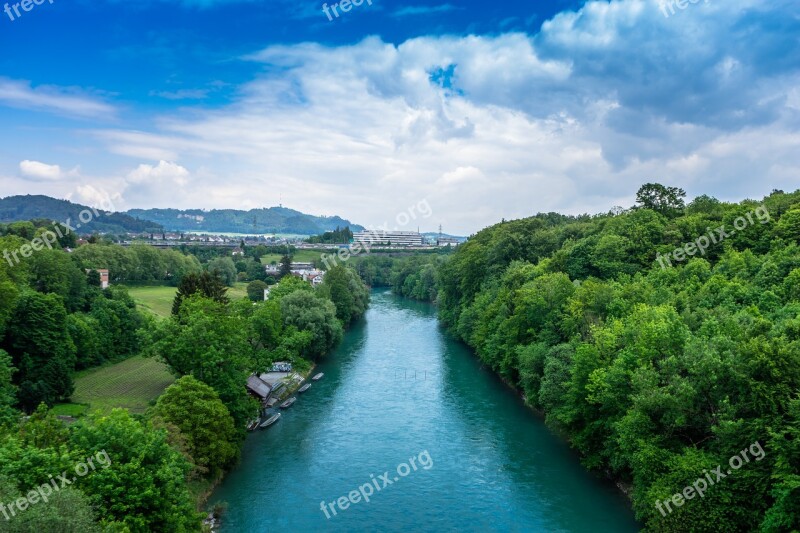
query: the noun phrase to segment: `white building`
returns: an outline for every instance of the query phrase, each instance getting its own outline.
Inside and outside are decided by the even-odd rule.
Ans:
[[[397,246],[424,246],[423,236],[417,232],[386,231],[378,230],[366,230],[354,233],[354,241],[359,242],[368,247],[374,245]]]
[[[461,242],[459,239],[448,237],[439,237],[437,240],[437,246],[442,247],[457,246],[461,244]]]

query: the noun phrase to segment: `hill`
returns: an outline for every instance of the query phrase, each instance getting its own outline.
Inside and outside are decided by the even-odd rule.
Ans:
[[[79,215],[82,211],[91,210],[88,206],[40,195],[26,195],[24,196],[12,196],[0,199],[0,223],[6,223],[39,219],[48,219],[57,222],[65,222],[69,219],[73,223],[79,220]],[[81,233],[92,233],[96,232],[107,233],[146,232],[163,231],[162,225],[146,220],[141,220],[124,213],[113,213],[100,210],[101,216],[93,218],[90,222],[81,225]]]
[[[271,207],[246,211],[229,209],[219,210],[136,209],[114,213],[106,212],[81,227],[82,232],[91,233],[95,232],[112,233],[178,231],[193,231],[223,233],[272,233],[306,235],[316,235],[347,226],[357,231],[364,228],[338,216],[328,217],[319,217],[282,207]],[[78,220],[78,214],[90,207],[41,195],[24,195],[0,199],[0,223],[39,219],[49,219],[59,222]]]
[[[153,221],[163,226],[167,231],[196,231],[226,233],[252,233],[256,234],[271,233],[309,235],[316,235],[347,226],[357,230],[363,228],[337,216],[331,217],[317,217],[284,207],[257,208],[247,211],[228,209],[207,211],[198,209],[183,210],[171,209],[136,209],[126,212],[131,216]]]

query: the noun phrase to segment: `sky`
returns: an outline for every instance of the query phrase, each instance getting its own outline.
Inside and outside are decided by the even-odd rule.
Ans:
[[[800,179],[800,4],[794,0],[689,0],[662,5],[656,0],[582,1],[556,0],[495,1],[366,0],[344,12],[335,1],[293,0],[40,0],[26,11],[14,1],[0,15],[0,197],[37,193],[120,210],[135,208],[254,208],[281,204],[313,215],[339,215],[368,227],[409,220],[408,225],[465,236],[500,221],[551,211],[573,214],[606,212],[615,206],[630,207],[641,184],[652,181],[684,188],[691,198],[705,193],[727,201],[764,197],[774,189],[797,190]]]

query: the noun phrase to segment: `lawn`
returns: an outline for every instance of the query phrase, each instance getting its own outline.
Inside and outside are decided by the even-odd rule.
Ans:
[[[169,317],[171,313],[173,301],[178,288],[171,286],[141,286],[141,287],[128,287],[129,294],[133,297],[140,309],[144,309],[149,311],[160,317]],[[227,296],[232,300],[235,300],[247,297],[246,289],[247,283],[242,282],[228,288]]]
[[[75,378],[75,391],[70,399],[75,404],[88,404],[88,411],[99,410],[106,413],[115,408],[127,408],[133,413],[141,414],[146,410],[152,400],[156,399],[175,379],[163,363],[155,359],[136,356],[119,363],[78,373]]]

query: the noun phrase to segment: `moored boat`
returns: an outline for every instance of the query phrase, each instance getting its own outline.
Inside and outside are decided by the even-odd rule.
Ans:
[[[308,383],[304,385],[297,391],[300,393],[302,393],[308,390],[311,386],[311,384],[308,384]]]
[[[324,373],[317,373],[312,379],[313,381],[317,381],[324,377]]]
[[[286,409],[292,406],[296,401],[296,397],[292,397],[280,405],[281,410],[282,409]]]
[[[271,417],[261,424],[259,425],[262,429],[266,428],[277,422],[280,417],[281,417],[281,413],[277,413]]]

